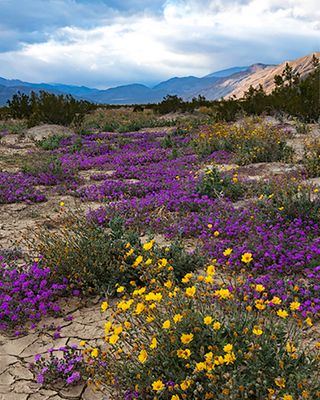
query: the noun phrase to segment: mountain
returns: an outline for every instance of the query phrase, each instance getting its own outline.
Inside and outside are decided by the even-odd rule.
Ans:
[[[83,99],[98,103],[121,104],[142,104],[159,102],[167,95],[176,95],[186,100],[190,100],[199,95],[205,96],[209,100],[213,100],[235,96],[238,98],[243,96],[250,86],[257,87],[261,84],[268,94],[274,89],[274,75],[281,73],[285,67],[286,61],[278,65],[269,65],[258,63],[248,66],[238,66],[211,73],[203,77],[187,76],[189,77],[175,77],[162,82],[151,88],[147,86],[137,83],[101,90],[80,86],[57,84],[40,83],[36,84],[17,80],[9,80],[0,77],[0,105],[5,105],[7,101],[14,94],[19,91],[28,94],[33,90],[37,92],[44,90],[56,94],[71,94],[77,99]],[[312,71],[312,54],[287,62],[292,66],[294,70],[299,72],[303,77]],[[315,55],[320,58],[320,52],[315,53]]]
[[[254,73],[243,78],[233,89],[227,96],[235,96],[238,98],[242,97],[245,91],[247,91],[251,85],[256,88],[261,84],[266,92],[270,94],[275,87],[274,78],[275,75],[280,75],[284,69],[287,63],[292,67],[294,71],[300,73],[301,78],[303,78],[309,74],[313,70],[312,59],[313,54],[318,58],[320,58],[320,52],[316,52],[306,56],[298,58],[292,61],[285,61],[278,65],[274,66],[269,66],[266,68],[260,69],[262,68],[257,69]],[[223,83],[227,85],[227,82]]]
[[[209,78],[213,77],[218,78],[222,78],[227,77],[240,72],[246,71],[249,67],[247,66],[243,67],[234,67],[219,71],[211,73],[211,74],[205,76],[205,78]]]

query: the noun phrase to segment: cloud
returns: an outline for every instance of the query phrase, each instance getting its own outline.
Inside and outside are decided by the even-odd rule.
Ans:
[[[319,50],[320,36],[320,11],[316,0],[177,0],[158,1],[150,2],[134,0],[124,2],[114,1],[71,1],[29,1],[30,5],[27,12],[18,14],[14,24],[6,27],[0,24],[0,30],[15,46],[4,45],[0,54],[0,75],[32,81],[51,81],[105,87],[136,81],[150,83],[171,77],[194,74],[201,76],[218,69],[234,65],[246,65],[257,62],[275,63]],[[8,5],[19,1],[0,1],[1,5],[6,2],[5,15],[8,19],[12,10]]]

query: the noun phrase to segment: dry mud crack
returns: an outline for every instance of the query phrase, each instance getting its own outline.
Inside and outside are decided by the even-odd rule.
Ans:
[[[42,387],[34,381],[33,375],[28,367],[29,363],[33,361],[35,354],[46,354],[49,348],[58,348],[62,346],[74,344],[79,344],[80,340],[88,340],[93,347],[100,342],[101,338],[103,319],[97,303],[92,301],[91,304],[81,307],[75,303],[71,309],[70,304],[64,308],[64,315],[68,314],[73,317],[73,321],[66,321],[62,318],[48,318],[40,323],[36,332],[25,335],[17,338],[9,336],[0,335],[0,400],[77,400],[100,400],[109,398],[99,392],[95,392],[84,384],[71,387],[58,387],[46,388]],[[61,327],[60,334],[61,338],[53,339],[53,331],[46,328],[38,329],[44,324],[47,326],[53,325]]]

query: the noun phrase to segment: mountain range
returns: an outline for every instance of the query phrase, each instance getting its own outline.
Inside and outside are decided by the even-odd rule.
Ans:
[[[167,95],[177,95],[188,101],[199,95],[205,96],[209,100],[213,100],[235,96],[238,98],[243,96],[244,92],[248,90],[250,86],[257,87],[261,84],[268,94],[274,89],[274,75],[281,74],[287,62],[303,77],[312,72],[312,55],[320,56],[320,51],[309,55],[305,56],[292,61],[285,61],[278,65],[270,65],[258,63],[248,66],[234,67],[212,73],[203,77],[187,76],[189,77],[175,77],[162,82],[151,88],[144,85],[135,83],[102,90],[80,86],[67,85],[63,84],[33,83],[25,82],[16,79],[10,80],[0,77],[0,105],[5,105],[7,101],[18,91],[28,94],[32,91],[38,92],[44,90],[56,94],[70,94],[77,99],[88,100],[95,103],[120,104],[142,104],[159,102]]]

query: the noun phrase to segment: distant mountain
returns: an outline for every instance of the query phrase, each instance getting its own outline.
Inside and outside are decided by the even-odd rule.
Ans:
[[[209,78],[213,77],[218,78],[222,78],[230,76],[234,74],[248,70],[249,67],[247,66],[243,66],[245,67],[234,67],[211,73],[211,74],[205,76],[205,78]]]
[[[239,98],[248,90],[250,86],[257,87],[261,84],[269,94],[274,87],[274,83],[273,78],[275,74],[280,74],[283,70],[285,66],[285,62],[278,65],[268,65],[259,63],[248,66],[238,66],[211,73],[203,77],[187,76],[189,77],[175,77],[162,82],[151,88],[141,84],[133,84],[120,86],[104,90],[100,90],[83,86],[41,83],[37,84],[26,82],[19,80],[9,80],[0,77],[0,105],[4,105],[13,95],[19,91],[28,94],[33,90],[37,92],[44,90],[56,94],[72,94],[75,98],[88,100],[96,103],[123,104],[142,104],[158,102],[162,100],[166,95],[177,95],[188,101],[199,95],[205,96],[209,100],[213,100],[235,96]],[[289,64],[303,76],[307,75],[312,69],[312,54],[289,62]],[[320,57],[319,51],[316,55]]]

